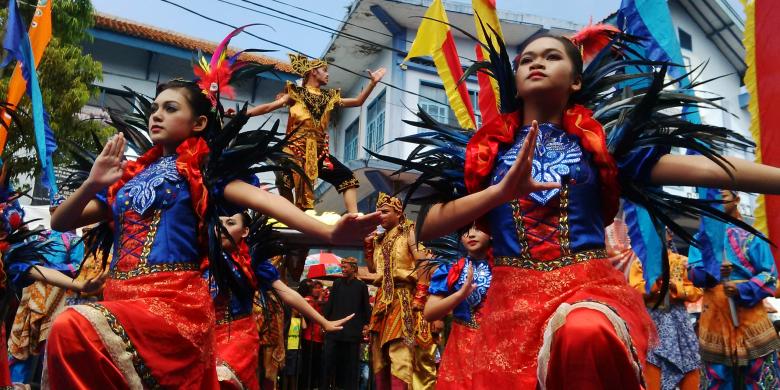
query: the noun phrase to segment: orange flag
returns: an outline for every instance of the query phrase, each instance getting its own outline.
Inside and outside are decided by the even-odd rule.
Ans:
[[[33,52],[36,68],[52,36],[51,11],[51,0],[39,0],[37,4],[35,12],[28,31]],[[22,75],[20,64],[17,63],[9,83],[7,98],[7,102],[13,106],[17,106],[21,98],[25,93],[27,85]],[[11,121],[11,116],[3,112],[2,119],[4,126],[0,127],[0,155],[4,149],[7,138],[7,131]]]

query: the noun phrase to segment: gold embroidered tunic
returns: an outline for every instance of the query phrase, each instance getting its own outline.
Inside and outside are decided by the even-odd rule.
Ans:
[[[295,132],[286,151],[293,155],[295,161],[303,170],[312,186],[306,184],[301,176],[297,173],[292,174],[293,183],[285,183],[289,188],[290,184],[294,188],[295,203],[300,209],[312,209],[314,205],[313,186],[319,176],[319,167],[321,163],[325,169],[332,168],[329,156],[329,138],[327,130],[331,112],[337,106],[341,105],[341,95],[339,89],[326,89],[298,86],[288,81],[285,91],[292,99],[287,126],[287,134]]]
[[[412,311],[412,301],[416,284],[415,267],[415,259],[409,247],[409,232],[413,231],[415,224],[407,220],[374,239],[373,261],[380,276],[376,283],[380,286],[377,293],[369,327],[371,333],[371,345],[373,357],[372,367],[377,373],[389,365],[392,375],[408,383],[412,382],[414,357],[413,347],[415,339],[415,317]]]

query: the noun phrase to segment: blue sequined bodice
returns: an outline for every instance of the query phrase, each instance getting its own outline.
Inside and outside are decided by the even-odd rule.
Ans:
[[[118,206],[123,209],[131,209],[143,216],[149,208],[153,206],[158,199],[163,201],[166,205],[155,205],[158,206],[166,206],[168,202],[162,198],[171,193],[170,188],[163,192],[159,190],[164,183],[173,184],[178,190],[184,182],[176,168],[176,156],[163,156],[157,161],[149,166],[127,182],[123,188],[121,197],[126,200]]]
[[[534,192],[519,201],[498,206],[488,214],[493,238],[494,256],[520,257],[523,252],[537,260],[553,260],[568,253],[604,247],[604,231],[598,174],[589,153],[583,149],[577,136],[568,133],[552,124],[540,124],[531,176],[538,182],[561,182],[563,187],[544,191]],[[500,182],[514,163],[529,131],[528,126],[517,131],[514,143],[500,152],[491,179],[493,185]]]
[[[196,268],[201,259],[198,249],[197,218],[194,211],[187,181],[181,176],[176,167],[176,156],[163,156],[130,179],[117,193],[112,208],[116,225],[115,234],[115,255],[112,262],[112,267],[128,273],[121,276],[130,277],[145,273],[164,270]],[[186,263],[194,266],[180,266]]]
[[[448,296],[458,291],[464,284],[468,275],[469,267],[473,268],[473,281],[476,285],[475,290],[463,301],[458,304],[453,311],[454,317],[460,322],[472,327],[477,327],[475,313],[485,300],[492,280],[492,270],[489,262],[485,259],[474,259],[470,257],[465,257],[454,264],[441,264],[432,275],[429,290],[432,295]],[[459,272],[454,283],[450,286],[448,282],[454,275],[455,272]]]

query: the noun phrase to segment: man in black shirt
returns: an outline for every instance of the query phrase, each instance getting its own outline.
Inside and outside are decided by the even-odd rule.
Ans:
[[[359,349],[364,326],[370,321],[371,307],[369,301],[368,288],[365,283],[357,278],[357,259],[349,257],[341,260],[341,265],[343,277],[335,281],[330,292],[330,297],[323,310],[323,314],[327,319],[336,318],[343,318],[353,313],[356,315],[344,325],[343,330],[326,334],[323,352],[323,384],[327,390],[331,387],[334,378],[337,388],[348,390],[358,389],[359,369]]]

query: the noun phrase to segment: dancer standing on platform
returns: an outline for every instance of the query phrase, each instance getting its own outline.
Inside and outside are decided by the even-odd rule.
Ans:
[[[721,262],[713,262],[703,258],[704,254],[693,246],[689,252],[689,263],[691,278],[696,285],[704,288],[703,308],[699,322],[699,340],[702,359],[705,364],[706,389],[733,390],[748,388],[773,389],[780,388],[780,369],[778,365],[778,350],[780,346],[780,338],[768,317],[762,300],[775,295],[778,273],[768,244],[736,226],[728,226],[724,239],[724,257]],[[738,208],[740,198],[734,191],[721,191],[725,212],[737,219],[742,218]]]
[[[221,288],[230,288],[228,265],[224,261],[220,244],[218,210],[221,203],[252,209],[281,221],[289,226],[328,242],[352,241],[364,236],[376,221],[376,216],[345,215],[335,226],[328,226],[306,215],[285,199],[262,190],[240,179],[250,174],[252,166],[266,158],[274,149],[273,139],[258,133],[237,135],[248,118],[243,111],[222,127],[219,103],[220,89],[230,81],[222,71],[224,66],[245,65],[239,61],[227,61],[222,54],[234,32],[220,44],[212,57],[210,70],[217,74],[205,74],[198,83],[176,80],[160,85],[154,101],[149,108],[148,128],[154,146],[133,162],[124,161],[125,139],[121,133],[109,141],[97,159],[88,178],[52,215],[52,227],[67,230],[106,219],[114,219],[116,244],[102,303],[74,306],[65,310],[54,323],[48,343],[48,383],[53,388],[169,387],[174,388],[218,388],[214,349],[214,311],[206,281],[200,276],[206,264]]]
[[[615,29],[596,26],[571,39],[547,34],[534,35],[521,45],[513,70],[503,43],[485,45],[490,61],[485,64],[499,86],[500,113],[483,110],[483,127],[476,133],[451,129],[420,112],[421,125],[431,130],[409,139],[419,145],[451,143],[430,153],[412,155],[406,160],[386,156],[382,158],[422,172],[420,183],[429,185],[446,200],[429,208],[419,238],[428,239],[445,235],[475,220],[493,236],[494,266],[490,290],[480,311],[476,335],[460,341],[468,353],[444,356],[436,384],[439,389],[486,388],[600,389],[607,388],[638,389],[644,386],[642,368],[653,325],[644,309],[642,297],[606,259],[604,227],[615,217],[620,196],[644,205],[677,233],[686,232],[663,214],[672,211],[708,212],[707,204],[690,205],[655,187],[666,184],[733,187],[772,193],[780,193],[780,169],[731,158],[721,158],[712,152],[714,145],[731,142],[735,135],[721,128],[691,124],[677,116],[660,112],[671,105],[699,104],[706,99],[664,91],[665,65],[653,72],[626,76],[620,72],[642,61],[621,58],[623,38]],[[647,80],[642,91],[615,91],[628,77]],[[710,157],[669,155],[670,147],[684,144]],[[593,60],[584,74],[582,52]],[[609,148],[602,123],[610,130]]]
[[[302,87],[288,81],[284,93],[273,102],[257,106],[248,111],[249,116],[262,115],[289,105],[289,117],[287,123],[287,133],[295,132],[288,147],[293,157],[292,162],[303,168],[306,178],[297,173],[284,176],[278,186],[283,195],[293,202],[300,208],[304,210],[314,209],[315,200],[312,186],[320,178],[334,186],[338,192],[343,194],[347,213],[357,213],[357,189],[359,184],[353,173],[330,153],[329,144],[328,125],[332,110],[337,107],[361,107],[387,71],[383,68],[373,71],[367,71],[370,79],[369,83],[356,98],[343,98],[339,89],[325,89],[329,79],[327,62],[317,59],[311,60],[301,54],[290,54],[291,65],[295,73],[303,78]]]

